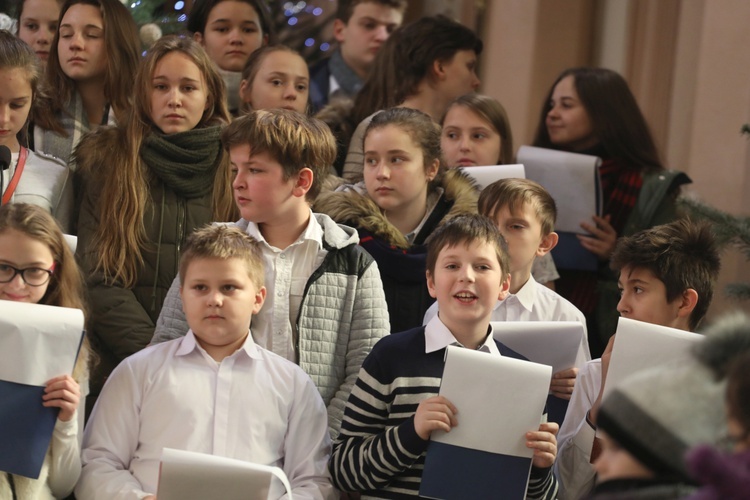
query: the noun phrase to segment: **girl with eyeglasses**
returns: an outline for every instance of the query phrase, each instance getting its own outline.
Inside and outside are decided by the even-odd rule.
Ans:
[[[50,214],[38,206],[22,203],[0,206],[0,300],[6,300],[83,309],[83,281],[78,267],[58,224]],[[81,472],[80,451],[84,410],[82,405],[88,390],[89,347],[85,337],[72,375],[64,374],[47,381],[42,405],[60,409],[50,445],[39,477],[35,479],[0,472],[0,491],[14,491],[16,499],[64,498],[72,492]]]

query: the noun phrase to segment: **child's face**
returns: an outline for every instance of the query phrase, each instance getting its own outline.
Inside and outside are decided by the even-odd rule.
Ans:
[[[19,21],[18,33],[18,37],[30,46],[41,60],[45,62],[48,60],[51,44],[58,27],[58,20],[60,12],[60,6],[57,0],[25,0]]]
[[[284,180],[283,166],[267,152],[253,154],[250,145],[244,144],[230,147],[229,153],[232,169],[234,173],[233,185],[235,200],[243,219],[260,224],[268,224],[287,220],[286,214],[290,213],[297,209],[299,203],[304,203],[304,192],[300,192],[297,183],[298,176],[293,175],[289,180]]]
[[[736,453],[743,452],[750,449],[750,430],[746,430],[738,419],[730,415],[727,418],[727,434],[733,444],[733,451]]]
[[[688,329],[688,320],[680,312],[681,298],[677,297],[672,303],[667,301],[666,286],[650,270],[642,268],[633,268],[628,266],[621,270],[618,282],[618,286],[621,292],[621,296],[617,309],[622,317],[664,326],[686,330]]]
[[[489,243],[482,241],[475,241],[467,245],[463,242],[455,246],[446,247],[441,250],[436,261],[434,273],[428,273],[427,284],[430,295],[438,301],[440,320],[452,331],[460,331],[484,322],[488,324],[492,311],[498,300],[505,298],[509,287],[509,279],[503,279],[503,271],[498,260],[495,247]]]
[[[84,4],[74,4],[66,11],[61,21],[59,29],[58,56],[61,69],[68,77],[77,82],[84,82],[100,80],[105,75],[107,59],[104,32],[105,28],[100,9],[92,5]]]
[[[439,165],[438,159],[426,169],[422,150],[412,139],[409,133],[401,128],[392,124],[369,131],[364,142],[364,178],[368,194],[378,206],[389,214],[396,216],[407,213],[424,213],[426,205],[428,182],[435,178]]]
[[[551,101],[552,106],[546,117],[546,125],[551,142],[557,146],[573,151],[580,151],[595,146],[598,140],[595,136],[589,115],[578,95],[575,86],[575,81],[573,75],[568,75],[559,81],[553,90]]]
[[[11,280],[0,284],[0,300],[6,300],[30,303],[38,303],[44,296],[48,287],[54,260],[51,250],[46,244],[14,229],[7,229],[0,233],[0,281]],[[15,272],[13,268],[25,271],[22,279],[21,274],[17,274],[11,279],[10,278]],[[45,282],[39,286],[31,286],[23,278],[30,280],[32,283]]]
[[[166,54],[157,62],[152,79],[151,102],[151,118],[154,124],[165,134],[172,134],[191,130],[197,126],[208,106],[208,95],[204,78],[198,67],[189,56],[180,52],[174,51]]]
[[[486,121],[468,107],[461,105],[454,105],[449,110],[443,122],[441,141],[441,148],[449,168],[458,167],[485,166],[498,164],[501,152],[501,140],[500,136],[490,123]]]
[[[630,453],[619,446],[619,444],[602,431],[600,431],[602,448],[600,455],[593,465],[597,473],[597,481],[602,482],[617,479],[628,479],[649,478],[653,477],[653,473],[647,468],[633,457]]]
[[[257,12],[249,3],[242,1],[227,0],[217,4],[209,13],[203,34],[195,33],[194,37],[204,48],[209,56],[222,70],[236,72],[240,72],[250,55],[257,49],[262,46],[266,39],[261,27],[260,19]]]
[[[476,73],[477,65],[477,53],[473,50],[458,50],[450,60],[441,62],[440,63],[442,71],[440,82],[440,93],[445,101],[451,101],[463,95],[474,92],[480,87],[480,81]]]
[[[403,18],[403,13],[392,7],[374,2],[364,2],[355,6],[347,24],[338,19],[334,21],[334,36],[340,44],[343,58],[358,74],[369,70],[379,49],[397,27],[401,25]]]
[[[541,225],[537,215],[531,203],[524,202],[517,207],[515,212],[511,213],[510,208],[507,204],[498,210],[494,218],[495,224],[506,239],[510,261],[512,279],[523,276],[529,273],[535,258],[545,254]]]
[[[5,145],[14,152],[19,151],[19,144],[16,135],[23,127],[28,117],[32,100],[32,92],[28,73],[22,68],[0,69],[0,144]]]
[[[180,291],[187,321],[199,344],[215,359],[220,360],[237,350],[245,340],[249,330],[252,315],[259,311],[264,301],[266,292],[264,287],[258,287],[249,276],[246,264],[240,259],[196,258],[187,267]]]
[[[241,82],[240,93],[243,101],[250,104],[253,109],[265,109],[284,108],[304,113],[307,107],[309,88],[309,72],[305,61],[299,56],[283,50],[279,50],[266,54],[252,82],[245,80]]]

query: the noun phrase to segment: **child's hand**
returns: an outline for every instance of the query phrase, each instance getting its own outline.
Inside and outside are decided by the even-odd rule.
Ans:
[[[564,400],[570,400],[574,388],[578,370],[579,369],[574,367],[569,369],[558,372],[554,374],[550,386],[550,390],[553,395]]]
[[[70,421],[74,414],[78,406],[80,398],[80,385],[69,375],[64,375],[53,378],[46,382],[45,393],[43,396],[43,406],[48,407],[56,407],[60,408],[58,419],[65,422]]]
[[[553,422],[541,423],[538,431],[526,433],[526,447],[534,449],[534,453],[532,461],[532,465],[539,468],[547,468],[553,466],[557,452],[557,445],[556,436],[559,430],[559,425]]]
[[[589,412],[588,416],[591,423],[596,425],[598,411],[603,399],[603,391],[605,384],[615,338],[614,334],[609,340],[607,345],[601,357],[601,380],[600,391]]]
[[[610,223],[610,214],[603,217],[593,216],[594,225],[585,222],[580,224],[582,228],[589,232],[593,236],[576,235],[583,247],[598,256],[600,260],[608,260],[614,250],[617,238],[617,233]]]
[[[455,416],[458,412],[454,405],[447,399],[442,396],[435,396],[421,401],[416,411],[414,421],[415,429],[419,437],[424,440],[428,440],[432,431],[439,429],[448,432],[457,425],[457,420]]]

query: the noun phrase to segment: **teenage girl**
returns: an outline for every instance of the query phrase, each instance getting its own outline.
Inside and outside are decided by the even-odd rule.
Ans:
[[[180,247],[193,229],[214,221],[232,221],[238,219],[233,201],[228,157],[223,152],[220,142],[220,130],[229,121],[221,78],[203,49],[193,39],[168,36],[162,38],[152,47],[136,74],[134,104],[126,121],[117,127],[105,127],[85,137],[77,149],[74,159],[79,165],[83,182],[83,194],[79,226],[78,256],[86,273],[91,299],[90,329],[94,346],[101,358],[97,372],[92,377],[92,394],[97,394],[105,377],[121,360],[149,344],[166,293],[177,273]]]
[[[425,281],[426,259],[425,240],[440,223],[456,215],[476,213],[477,192],[473,184],[460,169],[444,170],[441,165],[440,128],[428,115],[412,108],[390,108],[375,115],[366,129],[364,140],[364,189],[339,191],[321,195],[312,210],[326,213],[336,221],[357,228],[361,244],[378,263],[388,306],[392,331],[397,332],[421,325],[424,314],[434,300],[429,295]]]
[[[0,206],[0,300],[6,300],[83,309],[83,286],[79,269],[58,225],[50,214],[36,206],[22,203]],[[42,405],[60,409],[48,451],[38,480],[0,472],[0,497],[21,500],[64,498],[72,492],[81,472],[80,445],[83,427],[83,410],[81,403],[87,390],[89,348],[85,338],[72,375],[64,374],[47,381]]]
[[[52,42],[57,31],[61,4],[63,0],[19,0],[15,17],[18,21],[17,30],[17,36],[31,47],[39,58],[46,64],[52,47]]]
[[[41,206],[56,217],[65,230],[69,229],[72,194],[68,180],[69,168],[57,160],[42,154],[37,154],[27,148],[27,131],[29,114],[39,95],[43,70],[39,59],[30,46],[6,31],[0,31],[0,145],[7,147],[11,153],[11,160],[7,170],[0,171],[0,188],[2,205],[14,202],[25,202]]]
[[[190,12],[187,27],[194,37],[204,48],[222,76],[227,90],[228,108],[232,114],[237,114],[240,109],[239,87],[242,79],[241,72],[251,54],[260,47],[275,42],[268,8],[259,0],[196,0]]]
[[[67,163],[73,150],[83,134],[104,124],[122,121],[129,109],[132,92],[132,78],[140,59],[140,43],[135,22],[126,7],[118,0],[67,0],[60,11],[60,24],[54,39],[49,57],[46,78],[50,93],[48,101],[35,108],[33,119],[34,128],[32,149],[52,155]]]
[[[310,77],[307,65],[302,57],[296,51],[283,45],[274,45],[261,47],[251,55],[242,71],[242,79],[240,87],[240,96],[246,110],[284,108],[304,113],[308,110],[309,84]]]
[[[513,163],[513,144],[512,133],[506,111],[500,102],[489,96],[471,93],[459,97],[451,103],[441,121],[442,128],[441,147],[448,168],[510,164]],[[532,274],[535,280],[554,289],[554,280],[559,278],[552,256],[548,253],[542,257],[535,259],[532,269]]]
[[[592,356],[600,356],[609,337],[614,334],[618,317],[617,306],[619,299],[616,275],[609,269],[608,262],[619,236],[626,236],[675,219],[677,215],[674,201],[682,185],[692,182],[683,172],[664,169],[647,124],[624,78],[614,71],[602,68],[581,67],[565,70],[553,84],[543,104],[534,146],[599,156],[604,161],[599,168],[603,198],[603,217],[593,216],[591,221],[582,221],[581,225],[591,236],[578,236],[582,246],[599,257],[601,263],[597,272],[559,270],[561,278],[555,282],[558,292],[570,301],[586,315]]]

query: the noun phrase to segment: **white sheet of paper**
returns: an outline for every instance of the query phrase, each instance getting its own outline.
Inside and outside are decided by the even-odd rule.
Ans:
[[[558,214],[555,230],[560,231],[587,234],[580,226],[581,222],[591,222],[591,217],[601,213],[601,202],[597,203],[598,175],[597,167],[601,164],[601,159],[595,156],[585,155],[529,146],[522,146],[517,153],[517,161],[524,165],[527,179],[533,180],[546,188],[556,201]]]
[[[161,500],[182,500],[190,498],[233,500],[257,500],[276,499],[287,493],[288,499],[292,500],[291,487],[283,470],[279,468],[212,455],[168,448],[164,448],[162,453],[157,498]]]
[[[552,368],[544,365],[453,346],[446,348],[446,360],[439,394],[451,401],[458,410],[458,425],[449,432],[437,431],[432,433],[431,439],[439,442],[473,449],[522,457],[532,457],[533,451],[525,446],[525,432],[538,430],[549,388]]]
[[[460,167],[463,171],[471,176],[477,183],[481,190],[498,180],[508,178],[525,178],[525,174],[524,165],[520,164],[510,164],[506,165],[484,166],[464,167]]]
[[[77,236],[74,235],[64,234],[64,238],[70,249],[73,254],[75,254],[77,246]]]
[[[75,309],[0,300],[0,380],[29,385],[44,386],[45,382],[54,377],[72,372],[83,335],[84,319],[82,311]]]
[[[674,363],[690,357],[690,350],[695,343],[703,339],[701,335],[677,329],[647,323],[620,317],[619,320],[603,394],[604,399],[618,385],[630,375],[650,368],[654,368],[669,363]]]
[[[535,363],[551,366],[553,374],[579,365],[585,362],[585,353],[583,353],[584,329],[581,323],[573,321],[500,321],[492,323],[494,338]]]

